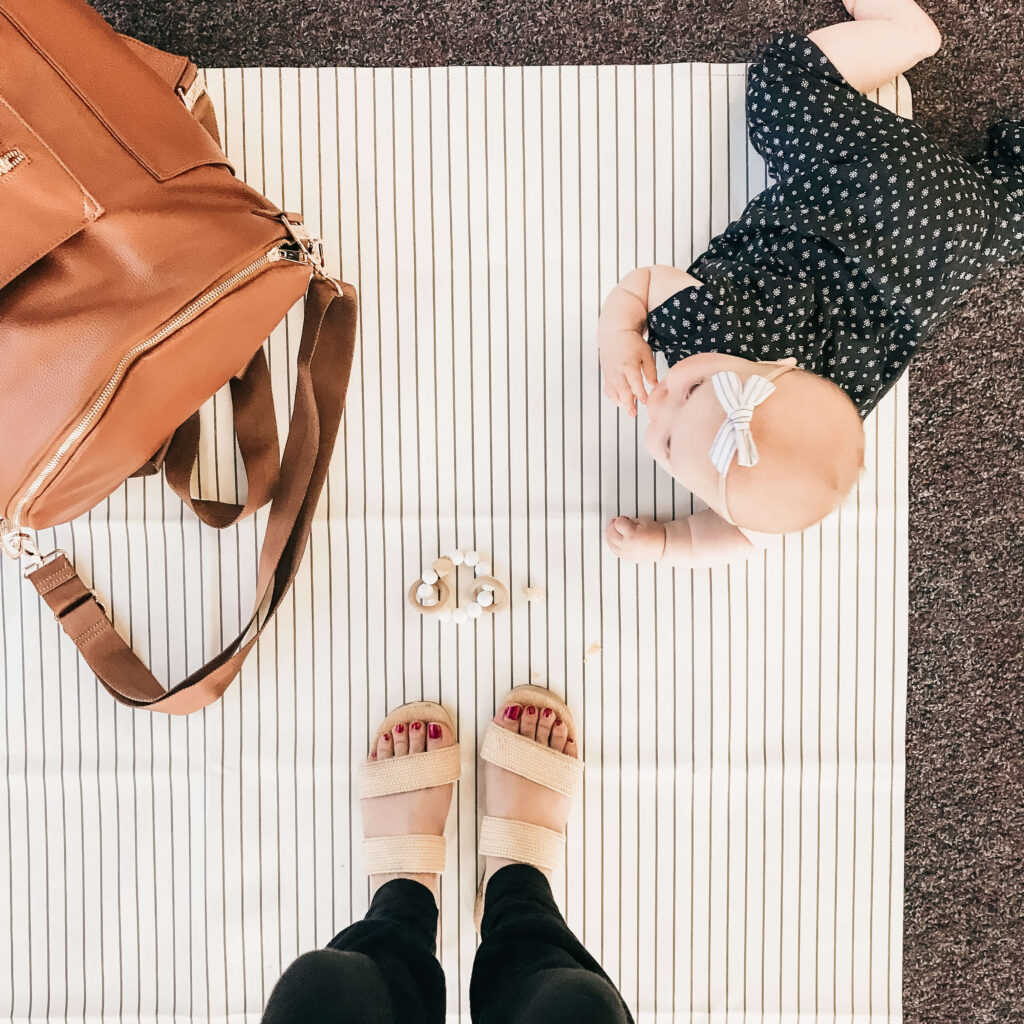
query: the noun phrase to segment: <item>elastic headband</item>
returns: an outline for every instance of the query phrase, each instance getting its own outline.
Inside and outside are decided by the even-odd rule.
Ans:
[[[744,384],[733,370],[712,374],[712,385],[719,402],[727,415],[715,438],[709,456],[719,474],[719,496],[720,512],[729,523],[736,525],[729,512],[727,496],[727,477],[734,455],[739,466],[752,467],[758,463],[759,455],[751,430],[754,409],[774,393],[776,388],[772,381],[797,366],[795,359],[788,359],[767,375],[754,373]]]

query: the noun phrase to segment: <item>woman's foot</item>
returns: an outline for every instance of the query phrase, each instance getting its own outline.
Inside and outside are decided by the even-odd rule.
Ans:
[[[441,786],[361,800],[364,834],[366,838],[400,835],[443,835],[454,788],[450,783]],[[428,720],[396,724],[392,732],[383,734],[367,759],[372,763],[452,746],[456,738],[447,724]],[[432,891],[436,900],[438,892],[438,876],[434,874],[375,874],[370,877],[373,892],[388,881],[403,877],[421,883]]]
[[[571,798],[485,761],[483,767],[485,786],[485,813],[489,816],[536,824],[560,833],[564,831],[571,805]],[[500,707],[492,721],[500,727],[573,758],[579,758],[575,740],[569,738],[567,725],[554,710],[509,701]],[[486,857],[484,885],[498,869],[518,862],[495,857]],[[549,879],[552,872],[539,868]]]

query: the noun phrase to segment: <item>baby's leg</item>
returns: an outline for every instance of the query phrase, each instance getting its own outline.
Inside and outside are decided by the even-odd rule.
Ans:
[[[828,57],[849,83],[860,92],[868,93],[891,81],[924,59],[936,53],[941,45],[941,34],[931,18],[912,0],[844,0],[845,7],[856,20],[831,26],[811,33],[809,37]]]

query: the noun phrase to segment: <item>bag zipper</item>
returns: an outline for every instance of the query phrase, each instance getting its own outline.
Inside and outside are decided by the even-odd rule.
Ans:
[[[299,263],[310,263],[310,258],[304,250],[285,244],[278,244],[249,265],[193,300],[155,334],[136,345],[122,357],[109,380],[91,407],[65,438],[50,459],[27,488],[16,506],[11,526],[17,531],[21,529],[21,518],[26,506],[35,496],[46,481],[57,469],[73,446],[100,414],[123,379],[130,365],[141,355],[180,329],[234,288],[266,267],[281,260]]]

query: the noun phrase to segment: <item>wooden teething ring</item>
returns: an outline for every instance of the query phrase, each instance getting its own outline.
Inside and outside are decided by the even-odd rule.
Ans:
[[[494,613],[503,609],[508,605],[508,592],[506,586],[493,576],[480,576],[473,579],[470,590],[474,602],[486,584],[493,589],[494,599],[492,604],[483,608],[484,613]]]
[[[433,586],[438,593],[438,603],[433,606],[423,606],[417,599],[417,591],[423,584],[421,580],[414,581],[408,592],[408,602],[411,608],[420,614],[427,615],[435,615],[441,612],[444,608],[449,607],[452,599],[452,591],[444,578],[439,578]]]

